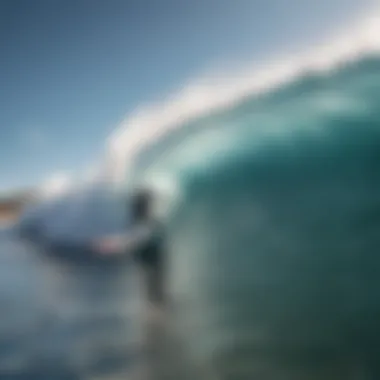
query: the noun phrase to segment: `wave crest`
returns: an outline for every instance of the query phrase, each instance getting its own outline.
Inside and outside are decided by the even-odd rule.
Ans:
[[[195,119],[238,104],[245,97],[266,92],[288,84],[310,72],[319,73],[325,73],[362,58],[366,56],[380,51],[380,12],[375,12],[351,28],[351,32],[342,34],[331,40],[299,55],[276,60],[271,63],[261,67],[248,68],[233,76],[227,74],[222,81],[204,78],[185,87],[179,92],[163,102],[142,108],[125,120],[110,137],[108,143],[108,158],[109,165],[115,179],[119,180],[123,179],[128,171],[133,168],[137,157],[155,143],[175,130],[180,128],[186,123]]]

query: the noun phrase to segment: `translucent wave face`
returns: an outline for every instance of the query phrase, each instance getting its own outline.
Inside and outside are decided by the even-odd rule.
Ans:
[[[238,379],[361,379],[378,376],[376,363],[380,350],[379,305],[380,237],[380,64],[376,59],[364,61],[326,77],[310,78],[259,99],[249,99],[235,108],[207,120],[208,127],[187,135],[156,156],[152,164],[146,166],[141,177],[152,186],[165,182],[181,196],[173,199],[171,212],[166,221],[168,240],[168,290],[174,305],[174,321],[192,359],[219,378]]]

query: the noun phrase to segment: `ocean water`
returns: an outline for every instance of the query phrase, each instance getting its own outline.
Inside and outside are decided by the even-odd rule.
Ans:
[[[247,379],[376,379],[380,376],[377,360],[380,351],[380,56],[370,55],[322,74],[311,73],[267,93],[248,97],[231,107],[189,122],[145,151],[136,162],[135,182],[156,189],[158,209],[166,224],[168,248],[168,289],[172,303],[174,324],[183,339],[189,357],[207,373],[204,378]]]

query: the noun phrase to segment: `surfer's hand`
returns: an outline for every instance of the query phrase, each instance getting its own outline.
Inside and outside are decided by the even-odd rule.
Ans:
[[[123,238],[119,236],[109,236],[111,237],[106,237],[98,240],[93,243],[93,248],[98,252],[102,254],[113,254],[120,253],[124,250],[124,246],[125,244]]]

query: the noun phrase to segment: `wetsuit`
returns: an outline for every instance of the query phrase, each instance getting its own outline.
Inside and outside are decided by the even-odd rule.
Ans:
[[[149,301],[156,304],[160,304],[164,301],[163,290],[164,285],[163,280],[164,269],[163,266],[163,236],[161,227],[158,223],[152,222],[150,223],[143,224],[136,226],[132,235],[134,240],[132,249],[134,258],[138,264],[143,270],[147,287],[147,297]]]

